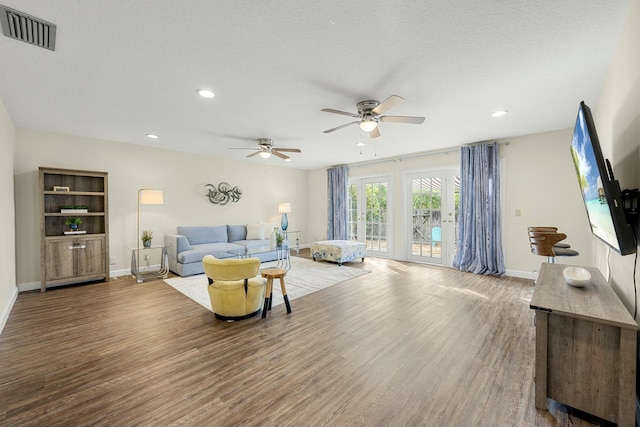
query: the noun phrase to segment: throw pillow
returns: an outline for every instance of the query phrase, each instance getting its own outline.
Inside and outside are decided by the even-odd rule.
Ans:
[[[264,224],[257,223],[259,224],[247,224],[247,233],[246,240],[265,240],[265,228]]]
[[[274,229],[279,229],[280,227],[280,225],[268,223],[259,222],[259,224],[262,224],[265,228],[265,238],[269,238],[272,233]]]

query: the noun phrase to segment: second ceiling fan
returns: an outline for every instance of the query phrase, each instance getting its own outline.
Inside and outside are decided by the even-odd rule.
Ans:
[[[259,154],[263,158],[269,158],[272,154],[284,160],[290,159],[288,158],[290,157],[282,153],[284,152],[301,153],[301,150],[296,148],[287,148],[273,147],[273,139],[264,138],[260,138],[257,140],[258,144],[258,148],[255,152],[248,155],[245,157],[252,157]],[[255,148],[235,147],[230,147],[229,149],[255,150]]]
[[[425,117],[401,116],[381,116],[381,114],[393,107],[405,99],[397,95],[391,95],[381,103],[374,100],[368,100],[362,101],[357,104],[358,114],[327,108],[322,109],[321,111],[344,115],[360,119],[355,121],[326,130],[322,133],[330,133],[343,128],[356,124],[364,131],[368,132],[371,138],[375,138],[380,136],[380,132],[378,126],[378,122],[406,123],[407,124],[420,124],[424,122]]]

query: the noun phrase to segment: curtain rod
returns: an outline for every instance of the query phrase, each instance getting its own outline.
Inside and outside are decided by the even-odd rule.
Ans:
[[[411,154],[395,157],[386,158],[377,160],[366,161],[354,163],[347,165],[350,167],[359,167],[372,165],[381,163],[402,161],[402,160],[418,158],[425,157],[429,157],[437,155],[447,155],[450,153],[455,153],[459,152],[462,147],[474,146],[476,145],[489,143],[487,142],[477,142],[473,143],[461,145],[447,149],[436,151],[426,152]],[[504,142],[498,142],[498,145],[509,145],[508,141]]]

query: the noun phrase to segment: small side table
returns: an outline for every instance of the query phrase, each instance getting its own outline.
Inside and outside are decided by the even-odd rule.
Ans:
[[[294,247],[292,247],[289,243],[289,249],[295,249],[297,255],[299,252],[299,237],[300,231],[294,230],[295,231],[286,230],[285,232],[284,230],[285,240],[289,241],[289,234],[295,234],[296,238],[296,243]]]
[[[131,265],[131,273],[137,279],[137,283],[141,283],[145,280],[150,280],[168,277],[168,263],[167,246],[151,246],[153,247],[129,248],[132,252]],[[139,264],[144,262],[146,266],[141,268]]]
[[[262,318],[265,318],[268,310],[271,310],[273,286],[273,280],[277,278],[280,280],[281,289],[288,314],[292,312],[285,285],[284,278],[286,276],[287,270],[280,268],[268,268],[263,270],[261,274],[263,278],[267,278],[267,284],[265,294],[265,301],[262,314]]]

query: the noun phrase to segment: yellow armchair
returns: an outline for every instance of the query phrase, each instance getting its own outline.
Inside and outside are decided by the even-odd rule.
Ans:
[[[259,313],[265,297],[266,279],[259,277],[260,259],[256,258],[236,259],[218,259],[208,254],[202,259],[204,271],[209,283],[208,288],[211,304],[215,317],[222,320],[239,320],[251,317]]]

